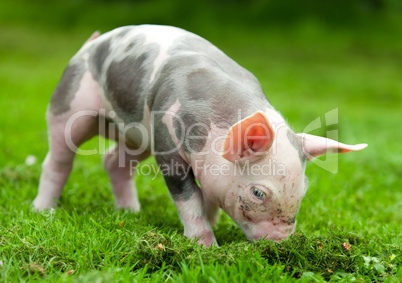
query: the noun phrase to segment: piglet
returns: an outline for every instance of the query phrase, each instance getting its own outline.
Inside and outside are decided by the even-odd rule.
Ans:
[[[205,39],[179,28],[153,25],[121,27],[100,36],[96,33],[89,39],[70,61],[53,93],[47,112],[50,150],[44,162],[38,194],[33,203],[36,210],[54,207],[73,167],[73,160],[79,145],[98,134],[117,141],[116,145],[104,156],[104,166],[110,179],[117,206],[137,212],[140,208],[133,176],[136,164],[153,153],[184,226],[184,235],[206,246],[217,243],[211,226],[216,225],[220,207],[239,225],[249,239],[283,239],[295,231],[296,217],[307,188],[306,162],[312,158],[331,152],[340,153],[362,150],[367,144],[347,145],[325,138],[307,134],[296,134],[290,129],[285,120],[269,103],[257,79]]]

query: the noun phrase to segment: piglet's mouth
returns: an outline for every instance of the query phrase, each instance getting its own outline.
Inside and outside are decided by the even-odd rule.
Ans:
[[[284,227],[280,227],[278,230],[278,227],[274,227],[277,229],[272,229],[271,223],[268,223],[263,226],[267,226],[271,229],[261,229],[261,228],[257,226],[254,231],[249,231],[245,232],[246,235],[248,239],[252,241],[263,240],[272,240],[278,242],[283,240],[287,240],[290,235],[294,233],[295,229],[295,225]]]

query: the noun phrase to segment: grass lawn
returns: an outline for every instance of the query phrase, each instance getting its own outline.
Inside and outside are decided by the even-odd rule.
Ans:
[[[221,26],[211,32],[195,29],[258,77],[272,105],[283,114],[296,131],[301,131],[318,116],[324,121],[325,112],[338,108],[338,124],[318,129],[313,134],[325,135],[327,130],[338,130],[339,140],[345,143],[368,143],[369,147],[363,151],[339,156],[329,161],[339,173],[333,174],[311,162],[307,168],[309,190],[302,203],[295,235],[279,243],[269,241],[249,242],[234,222],[223,212],[215,233],[220,247],[200,248],[182,235],[183,230],[176,211],[161,176],[154,179],[140,174],[136,181],[143,210],[137,214],[116,210],[107,177],[101,165],[101,155],[78,157],[57,209],[38,213],[31,212],[31,203],[36,194],[42,161],[47,151],[45,112],[51,93],[69,59],[93,31],[92,26],[73,29],[48,28],[17,23],[7,19],[0,27],[0,282],[10,282],[35,280],[77,282],[143,281],[216,282],[272,281],[277,282],[301,281],[310,282],[330,281],[359,282],[402,282],[402,129],[401,125],[402,89],[402,39],[390,31],[379,28],[339,29],[325,27],[309,21],[292,28],[272,28],[252,31]],[[96,138],[85,144],[83,148],[91,148],[105,142]],[[39,160],[31,166],[24,162],[30,154]],[[152,157],[144,162],[155,163]]]

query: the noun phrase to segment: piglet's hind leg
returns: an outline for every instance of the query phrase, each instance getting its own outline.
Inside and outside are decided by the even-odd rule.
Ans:
[[[49,151],[43,165],[43,169],[40,181],[38,193],[33,203],[36,210],[54,207],[62,192],[64,186],[72,169],[76,149],[84,142],[88,140],[98,133],[98,118],[100,102],[99,93],[99,85],[87,70],[86,72],[81,62],[76,64],[70,64],[66,69],[60,81],[53,94],[47,113],[47,118],[49,133]]]
[[[63,116],[55,116],[52,114],[48,114],[49,140],[50,149],[42,165],[43,169],[40,180],[40,183],[38,193],[33,203],[36,210],[40,210],[54,207],[62,192],[64,186],[69,176],[73,166],[73,161],[75,154],[74,149],[87,140],[94,136],[96,132],[97,117],[81,117],[76,120],[72,128],[77,130],[73,133],[68,131],[65,131],[66,121]],[[71,143],[69,147],[68,143],[69,139]]]
[[[134,180],[135,166],[142,160],[149,156],[149,152],[142,152],[137,154],[132,150],[128,148],[124,145],[117,145],[108,151],[104,158],[104,165],[109,177],[115,197],[115,204],[117,208],[126,208],[136,212],[140,211],[140,205]]]

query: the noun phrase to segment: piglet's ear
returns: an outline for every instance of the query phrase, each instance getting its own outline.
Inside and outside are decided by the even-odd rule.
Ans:
[[[240,121],[231,127],[224,141],[223,152],[222,156],[231,162],[248,160],[253,161],[258,159],[270,149],[274,140],[274,132],[272,129],[270,124],[265,116],[262,112],[259,111],[254,114]]]
[[[337,142],[337,141],[330,139],[313,135],[302,133],[297,134],[301,139],[304,152],[308,161],[315,157],[323,155],[329,153],[345,153],[351,151],[358,151],[364,149],[369,145],[365,144],[349,145]]]

